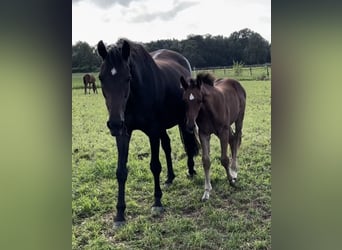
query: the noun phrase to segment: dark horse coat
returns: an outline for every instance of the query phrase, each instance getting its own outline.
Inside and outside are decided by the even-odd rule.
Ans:
[[[181,136],[188,158],[189,175],[195,174],[193,158],[198,152],[198,143],[194,135],[186,131],[185,120],[185,108],[182,99],[182,89],[179,82],[180,76],[191,77],[191,67],[186,58],[178,53],[168,50],[159,50],[148,54],[142,45],[127,40],[121,39],[113,46],[107,49],[101,40],[98,44],[98,51],[103,60],[99,76],[102,89],[109,115],[107,125],[112,135],[116,137],[118,152],[118,164],[116,174],[119,186],[118,191],[117,214],[114,220],[116,226],[125,222],[124,213],[126,207],[125,200],[125,184],[127,177],[127,161],[130,138],[133,130],[141,130],[149,137],[151,152],[150,167],[154,177],[154,194],[155,200],[153,206],[154,211],[163,211],[161,200],[162,194],[160,186],[160,179],[161,165],[159,159],[159,152],[160,142],[165,153],[167,162],[168,172],[167,183],[172,183],[174,176],[172,165],[170,140],[165,130],[179,124]]]
[[[92,88],[94,93],[97,93],[96,83],[96,79],[93,75],[89,74],[85,74],[83,77],[84,89],[86,95],[87,91],[87,88],[89,88],[89,95],[90,93],[90,88]]]

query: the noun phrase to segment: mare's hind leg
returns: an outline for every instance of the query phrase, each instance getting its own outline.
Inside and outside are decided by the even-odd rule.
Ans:
[[[205,182],[204,189],[205,189],[204,193],[202,197],[202,201],[204,201],[208,200],[210,196],[210,192],[212,189],[210,178],[210,135],[200,133],[200,138],[202,149],[202,160],[205,176]]]
[[[165,129],[161,134],[161,142],[163,150],[164,150],[167,164],[167,171],[168,169],[167,179],[165,183],[167,185],[168,185],[172,184],[173,180],[175,177],[173,169],[172,161],[171,156],[171,150],[170,139]]]

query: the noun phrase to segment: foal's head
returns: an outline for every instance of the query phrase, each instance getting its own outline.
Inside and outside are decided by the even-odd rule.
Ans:
[[[99,76],[104,97],[109,114],[109,120],[107,121],[107,125],[110,131],[113,136],[121,135],[124,131],[125,113],[126,106],[130,92],[130,83],[131,77],[129,64],[130,48],[130,44],[124,40],[122,45],[114,47],[107,51],[106,47],[102,41],[99,42],[97,46],[98,52],[103,60],[100,71]]]
[[[195,123],[201,107],[202,105],[203,99],[203,95],[201,91],[202,85],[202,81],[199,80],[201,79],[195,79],[197,80],[190,78],[187,83],[183,76],[181,76],[180,80],[182,86],[184,90],[183,95],[183,101],[185,102],[186,106],[186,127],[189,132],[193,132],[195,127]]]

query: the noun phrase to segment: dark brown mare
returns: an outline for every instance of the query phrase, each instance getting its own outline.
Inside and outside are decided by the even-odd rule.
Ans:
[[[237,151],[241,143],[242,130],[246,101],[246,92],[239,82],[233,79],[219,79],[215,81],[214,77],[209,74],[198,74],[196,79],[190,78],[188,83],[181,76],[181,83],[184,89],[183,99],[186,104],[186,125],[189,130],[193,131],[197,123],[199,131],[199,136],[202,148],[202,161],[205,174],[205,191],[202,197],[203,202],[209,198],[212,187],[210,181],[210,137],[212,133],[219,137],[221,148],[221,163],[225,169],[230,184],[234,187],[237,177]],[[232,162],[229,167],[229,159],[227,155],[228,142],[230,145],[232,156]],[[231,125],[235,123],[235,131],[232,130]]]
[[[195,175],[193,158],[198,152],[199,143],[194,135],[186,130],[185,119],[185,108],[182,98],[183,90],[180,85],[179,80],[182,75],[191,77],[191,68],[187,59],[178,53],[168,50],[160,50],[148,53],[142,45],[121,38],[117,43],[107,49],[102,40],[98,44],[97,49],[103,60],[99,74],[102,90],[109,115],[107,125],[112,136],[116,137],[116,144],[118,151],[118,160],[116,174],[118,185],[117,213],[114,219],[114,226],[121,226],[125,220],[124,213],[126,208],[125,197],[125,187],[128,171],[126,167],[131,136],[133,130],[142,130],[149,138],[151,153],[150,168],[154,177],[154,203],[151,210],[158,213],[164,210],[161,202],[162,194],[160,183],[161,164],[159,160],[159,153],[160,143],[165,153],[168,171],[168,177],[166,183],[171,184],[175,176],[172,168],[170,140],[165,130],[178,124],[183,143],[188,157],[188,168],[190,176]]]
[[[90,89],[92,88],[94,93],[99,93],[97,92],[96,83],[95,84],[96,80],[96,79],[93,75],[89,74],[85,74],[83,77],[84,89],[86,95],[88,87],[89,89],[89,95],[90,93]]]

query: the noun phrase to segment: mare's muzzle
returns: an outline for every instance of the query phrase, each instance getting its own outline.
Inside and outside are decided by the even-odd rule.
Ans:
[[[192,133],[194,133],[195,128],[195,124],[192,124],[188,123],[187,122],[186,127],[187,132]]]
[[[114,120],[108,120],[107,123],[107,127],[108,127],[110,131],[112,136],[115,136],[122,135],[124,130],[124,121],[122,120],[114,121],[116,120],[112,121]]]

